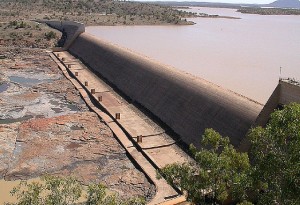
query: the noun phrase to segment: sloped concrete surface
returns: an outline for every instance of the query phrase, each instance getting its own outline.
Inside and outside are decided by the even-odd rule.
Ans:
[[[204,80],[158,63],[136,54],[128,50],[96,38],[86,33],[82,33],[73,43],[69,48],[70,52],[81,59],[94,70],[115,86],[133,101],[136,101],[151,112],[182,137],[182,140],[187,144],[192,143],[197,146],[200,146],[201,136],[206,128],[212,128],[224,135],[230,137],[232,143],[237,147],[248,130],[254,122],[262,108],[262,105],[238,94],[222,88]]]

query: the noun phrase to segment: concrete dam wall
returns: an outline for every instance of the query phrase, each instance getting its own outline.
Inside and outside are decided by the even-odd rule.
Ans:
[[[274,91],[259,115],[255,123],[256,126],[265,126],[269,119],[272,112],[276,109],[280,108],[284,105],[291,104],[289,103],[296,102],[300,103],[300,86],[299,82],[294,81],[290,79],[283,79],[281,80],[280,80],[277,86]]]
[[[260,126],[264,127],[268,122],[270,118],[270,115],[275,111],[273,110],[282,109],[284,105],[287,105],[294,102],[300,103],[300,83],[290,79],[280,79],[278,84],[265,105],[264,106],[253,125],[253,127]],[[247,151],[250,147],[250,143],[249,139],[245,138],[244,138],[243,142],[241,142],[239,149],[243,151]]]
[[[224,89],[209,82],[161,64],[127,50],[98,39],[86,33],[81,33],[69,47],[69,51],[74,55],[78,57],[92,69],[99,74],[116,87],[131,100],[136,102],[148,110],[162,121],[178,134],[186,144],[192,143],[198,147],[202,136],[206,128],[212,128],[219,132],[224,136],[229,136],[232,142],[235,146],[239,145],[242,139],[256,119],[263,106],[231,91]]]
[[[60,40],[63,45],[63,47],[61,48],[57,47],[53,50],[59,51],[60,50],[67,50],[72,43],[77,37],[79,35],[84,32],[85,32],[85,25],[77,22],[69,21],[60,21],[42,20],[38,20],[37,22],[46,24],[50,27],[62,32],[62,39]]]

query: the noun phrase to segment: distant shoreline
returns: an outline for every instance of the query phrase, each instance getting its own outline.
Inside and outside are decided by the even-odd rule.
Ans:
[[[196,18],[215,18],[213,19],[217,18],[230,19],[242,19],[239,17],[227,16],[215,14],[199,13],[196,16]],[[187,7],[173,7],[171,8],[180,9],[191,9],[197,7],[208,8],[212,8],[212,7],[196,6],[189,6],[191,7],[185,6]]]
[[[300,9],[294,8],[285,8],[265,7],[241,7],[237,8],[233,7],[221,7],[215,6],[209,5],[211,6],[206,6],[202,5],[202,6],[175,6],[172,8],[181,9],[190,9],[193,7],[212,8],[217,8],[232,9],[236,9],[237,12],[245,14],[249,14],[266,15],[300,15]],[[238,17],[225,16],[213,15],[209,15],[204,13],[199,15],[199,17],[206,18],[219,18],[238,19],[242,19]]]
[[[250,14],[267,15],[300,15],[300,9],[292,9],[274,8],[261,8],[245,7],[237,10],[237,12],[239,12],[245,14]]]
[[[206,14],[208,15],[200,15],[197,17],[202,18],[216,18],[231,19],[242,19],[239,17],[226,16],[218,15],[210,15]]]

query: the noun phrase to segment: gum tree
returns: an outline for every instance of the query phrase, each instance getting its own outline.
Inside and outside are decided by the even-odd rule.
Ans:
[[[259,204],[300,204],[300,104],[293,103],[287,106],[282,110],[277,111],[272,114],[268,124],[265,128],[259,127],[252,129],[249,136],[252,145],[251,154],[254,167],[253,172],[254,186],[260,191],[259,198]]]
[[[199,151],[192,145],[190,146],[190,150],[195,160],[195,162],[187,164],[174,164],[164,167],[161,171],[162,175],[166,178],[168,182],[178,187],[182,190],[187,192],[189,200],[195,203],[207,204],[216,204],[221,203],[230,198],[235,201],[239,202],[247,198],[246,193],[250,184],[248,176],[248,172],[250,167],[249,159],[247,154],[237,152],[233,146],[229,142],[229,137],[223,137],[218,133],[212,129],[207,129],[202,138],[202,147]]]
[[[122,199],[116,194],[112,193],[108,193],[108,189],[104,185],[100,184],[92,184],[88,185],[87,191],[87,196],[83,196],[82,193],[84,186],[73,177],[68,177],[64,178],[55,176],[42,176],[42,183],[38,182],[27,183],[26,181],[21,181],[21,183],[11,191],[11,194],[17,198],[17,203],[5,203],[5,205],[72,205],[76,204],[87,205],[142,205],[146,204],[145,200],[139,197],[127,199]],[[80,197],[83,197],[81,202],[78,201]]]
[[[253,204],[245,200],[250,200],[256,204],[289,205],[296,205],[300,204],[300,104],[293,103],[284,107],[284,109],[276,111],[272,114],[266,127],[258,127],[251,129],[248,136],[251,143],[250,155],[251,163],[250,165],[247,153],[238,153],[229,142],[228,138],[224,138],[216,132],[211,129],[206,130],[202,140],[202,144],[203,148],[198,151],[191,145],[191,151],[195,159],[195,163],[185,164],[177,164],[169,165],[162,169],[162,175],[166,177],[167,181],[187,192],[189,199],[194,202],[202,204],[209,203],[222,203],[227,199],[231,199],[244,205]]]

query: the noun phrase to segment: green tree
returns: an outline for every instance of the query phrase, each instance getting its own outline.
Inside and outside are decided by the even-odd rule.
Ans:
[[[80,184],[75,178],[71,177],[64,178],[53,176],[45,176],[41,178],[43,183],[34,182],[28,183],[25,181],[21,181],[21,183],[11,191],[12,195],[17,197],[17,203],[6,203],[6,205],[72,205],[78,203],[78,199],[82,196],[83,185]],[[79,204],[94,205],[143,205],[146,203],[144,199],[138,197],[125,200],[120,198],[115,194],[108,194],[107,188],[101,184],[90,184],[87,189],[86,201]]]
[[[41,196],[41,194],[44,190],[44,188],[42,184],[36,182],[30,183],[30,184],[25,181],[21,181],[19,185],[18,186],[13,188],[11,192],[12,195],[17,197],[18,201],[17,205],[38,205],[43,204],[43,200]],[[5,203],[7,204],[9,205],[9,203]]]
[[[63,179],[59,177],[53,176],[46,176],[44,177],[45,181],[45,190],[47,190],[49,194],[45,198],[45,203],[50,205],[61,205],[74,204],[80,197],[82,193],[82,186],[75,178],[71,177],[65,178]]]
[[[256,204],[296,205],[300,204],[300,104],[293,103],[285,106],[283,110],[276,111],[272,114],[268,123],[265,128],[260,127],[254,128],[250,131],[248,136],[251,143],[250,156],[252,165],[249,164],[249,160],[247,154],[237,152],[229,143],[228,138],[223,138],[216,132],[210,129],[206,130],[202,140],[203,147],[199,152],[192,145],[191,148],[195,161],[193,164],[177,164],[169,165],[162,169],[162,175],[166,177],[167,181],[187,192],[190,200],[197,203],[205,203],[205,197],[210,197],[213,203],[222,202],[226,199],[231,197],[241,205],[253,204],[242,199],[250,199],[246,194],[251,194],[251,200]]]
[[[282,110],[277,111],[272,114],[268,124],[265,128],[259,127],[252,129],[249,135],[252,146],[250,152],[253,159],[253,163],[254,167],[253,172],[254,185],[260,193],[259,196],[259,204],[300,204],[300,104],[293,103],[287,106]]]
[[[202,147],[199,151],[192,145],[190,146],[190,150],[195,159],[195,163],[183,164],[174,164],[164,167],[161,172],[168,182],[187,192],[188,196],[188,199],[195,203],[211,203],[216,204],[219,202],[223,203],[226,199],[231,198],[237,201],[241,201],[247,198],[246,192],[250,186],[249,171],[250,165],[248,155],[245,153],[238,153],[235,149],[229,142],[229,137],[223,137],[218,133],[212,129],[207,129],[204,134],[202,140]]]
[[[45,176],[41,178],[44,183],[40,183],[36,182],[28,183],[25,181],[21,181],[21,183],[11,191],[12,195],[17,197],[18,201],[15,205],[39,205],[43,204],[52,205],[63,205],[74,204],[80,197],[82,193],[82,185],[72,177],[64,178],[53,176]]]
[[[87,203],[85,204],[90,205],[98,205],[102,204],[106,195],[105,189],[107,188],[104,185],[100,184],[92,184],[88,186],[88,188]]]
[[[139,197],[126,200],[122,199],[121,199],[115,194],[113,194],[107,195],[107,190],[105,186],[101,184],[92,184],[88,186],[88,193],[86,205],[143,205],[146,203],[144,199]]]

